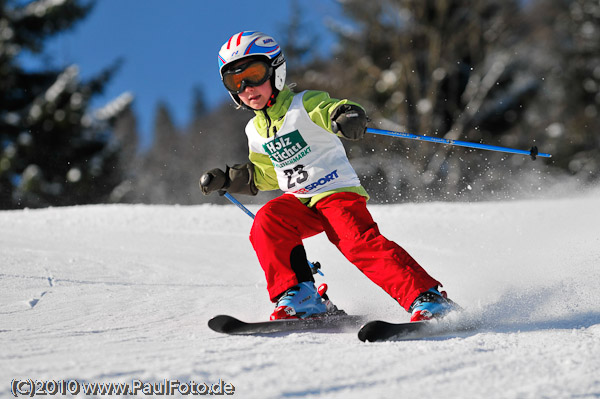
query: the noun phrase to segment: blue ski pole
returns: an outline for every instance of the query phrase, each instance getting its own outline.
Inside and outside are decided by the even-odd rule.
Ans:
[[[483,144],[434,137],[428,136],[423,136],[402,132],[398,132],[371,128],[367,128],[366,131],[368,133],[416,140],[432,142],[440,144],[444,144],[472,148],[502,152],[525,155],[529,155],[534,161],[537,156],[550,158],[552,154],[543,153],[539,153],[536,146],[532,147],[529,151]]]
[[[253,219],[254,219],[255,215],[247,208],[234,197],[230,194],[227,192],[223,192],[223,194],[226,198],[243,211]]]
[[[225,197],[243,211],[252,218],[254,219],[255,215],[241,203],[234,197],[230,194],[227,192],[223,192]],[[313,274],[317,273],[321,275],[321,276],[325,275],[318,269],[320,268],[320,264],[314,264],[311,262],[307,260],[308,264],[312,270]]]

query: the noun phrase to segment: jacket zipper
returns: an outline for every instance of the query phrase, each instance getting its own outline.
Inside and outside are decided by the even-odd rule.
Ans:
[[[272,121],[268,114],[266,109],[265,109],[261,111],[263,112],[266,119],[267,125],[267,138],[271,137],[270,136],[270,132]],[[274,127],[274,137],[276,134],[276,130]]]

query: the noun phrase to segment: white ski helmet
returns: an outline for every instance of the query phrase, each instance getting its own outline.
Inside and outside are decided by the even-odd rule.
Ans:
[[[224,43],[219,52],[219,70],[222,81],[224,72],[230,64],[244,58],[257,58],[264,57],[268,64],[272,69],[271,81],[274,90],[280,91],[285,87],[286,71],[286,64],[285,59],[280,47],[273,37],[257,31],[242,31],[231,36],[228,41]],[[230,92],[230,95],[235,103],[239,106],[243,105],[239,99],[238,95]]]

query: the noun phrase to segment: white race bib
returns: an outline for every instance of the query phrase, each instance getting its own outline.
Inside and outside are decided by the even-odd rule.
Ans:
[[[295,95],[281,127],[274,137],[266,138],[259,135],[252,120],[247,124],[246,129],[250,151],[267,155],[273,163],[277,176],[279,186],[284,192],[293,194],[298,197],[311,197],[317,194],[339,188],[360,186],[360,182],[346,155],[345,149],[337,136],[319,126],[312,121],[303,105],[302,99],[305,92]]]

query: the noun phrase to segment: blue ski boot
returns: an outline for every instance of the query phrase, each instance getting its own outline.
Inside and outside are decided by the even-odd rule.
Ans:
[[[330,302],[325,293],[327,289],[326,284],[320,285],[318,292],[313,283],[309,281],[300,283],[290,288],[278,299],[275,310],[270,317],[271,320],[284,319],[304,319],[312,316],[324,314],[337,308]]]
[[[423,293],[414,301],[409,310],[411,313],[411,322],[429,320],[442,317],[451,311],[458,309],[458,306],[448,299],[445,291],[439,292],[436,287],[429,290]]]

